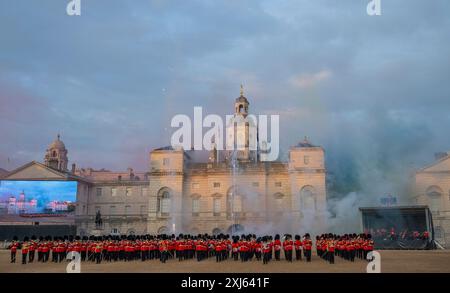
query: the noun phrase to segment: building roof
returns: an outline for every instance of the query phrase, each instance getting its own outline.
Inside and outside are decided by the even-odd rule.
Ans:
[[[240,95],[237,99],[236,97],[236,102],[249,104],[248,100],[247,99],[244,95],[244,91],[243,86],[241,83],[240,90]]]
[[[246,97],[242,96],[241,96],[237,98],[236,97],[236,102],[244,103],[249,104],[249,103]]]
[[[165,146],[163,147],[162,147],[154,149],[156,151],[160,151],[167,150],[174,151],[175,149],[171,146]]]
[[[2,168],[0,168],[0,178],[4,177],[5,176],[9,173],[8,171]]]
[[[87,181],[87,179],[73,174],[69,172],[55,169],[35,161],[30,162],[21,166],[14,170],[10,172],[5,176],[1,179],[8,180],[27,180],[31,179],[36,180],[66,180]],[[32,175],[26,172],[32,170]]]
[[[49,149],[55,149],[64,150],[66,149],[65,144],[60,140],[60,136],[58,133],[57,138],[57,139],[50,144],[48,148]]]
[[[432,163],[418,170],[417,173],[424,172],[449,172],[450,170],[450,155],[448,152],[446,155],[441,157],[437,160],[436,160]]]
[[[317,147],[317,146],[312,144],[308,139],[305,135],[305,137],[304,140],[299,142],[300,143],[296,143],[298,144],[294,146],[296,147]]]

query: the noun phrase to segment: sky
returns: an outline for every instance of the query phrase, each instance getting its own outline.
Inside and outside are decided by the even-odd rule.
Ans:
[[[450,151],[450,53],[450,2],[446,0],[382,0],[382,16],[368,16],[366,10],[367,0],[275,0],[250,1],[244,0],[183,1],[157,0],[82,0],[82,16],[66,16],[66,0],[0,0],[0,167],[10,170],[32,160],[42,161],[47,146],[60,134],[68,150],[69,160],[78,166],[124,170],[129,167],[142,171],[148,170],[148,154],[151,149],[170,144],[170,120],[176,114],[193,115],[193,106],[202,106],[205,114],[232,115],[234,102],[242,83],[253,114],[280,114],[281,160],[287,157],[288,148],[307,136],[312,143],[323,146],[326,152],[326,163],[336,190],[345,194],[358,188],[377,193],[399,192],[399,183],[407,181],[410,172],[432,162],[435,151]]]

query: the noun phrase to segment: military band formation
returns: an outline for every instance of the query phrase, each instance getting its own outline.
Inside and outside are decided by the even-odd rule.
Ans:
[[[26,237],[20,243],[15,236],[9,247],[11,254],[11,263],[16,263],[17,254],[21,254],[21,264],[37,262],[45,263],[50,262],[58,263],[66,260],[71,252],[79,253],[82,261],[94,262],[98,264],[102,262],[125,262],[158,260],[162,263],[169,261],[184,261],[194,259],[200,262],[212,258],[217,262],[222,262],[228,260],[246,262],[254,260],[267,264],[273,261],[280,261],[283,253],[284,260],[289,262],[298,261],[311,262],[313,241],[308,233],[303,236],[286,234],[282,237],[278,234],[273,237],[268,235],[259,237],[253,234],[234,236],[222,234],[216,235],[200,234],[196,236],[179,234],[179,236],[162,234],[162,235],[117,236],[83,237],[76,236],[52,237]],[[337,256],[354,263],[355,258],[367,259],[367,254],[374,249],[374,242],[370,234],[354,234],[336,235],[331,233],[316,236],[315,247],[318,256],[333,265]]]

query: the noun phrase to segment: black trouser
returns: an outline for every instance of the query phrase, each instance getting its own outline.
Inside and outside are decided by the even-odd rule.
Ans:
[[[196,251],[197,261],[201,261],[203,256],[201,251],[198,250]],[[179,253],[178,254],[178,258],[180,258]],[[180,260],[181,262],[181,259]]]
[[[216,262],[218,262],[222,261],[222,252],[220,251],[216,251]]]
[[[270,253],[264,253],[263,256],[263,264],[267,264],[269,261],[270,257]]]
[[[275,250],[275,258],[278,262],[280,259],[280,250]]]
[[[302,259],[301,250],[300,249],[296,249],[296,260],[301,260]]]
[[[331,263],[329,264],[334,264],[334,252],[328,252],[328,261]]]
[[[52,262],[57,262],[57,254],[53,249],[52,254]]]
[[[237,261],[239,257],[239,256],[238,252],[232,252],[232,256],[235,261]]]
[[[285,258],[286,260],[291,262],[292,260],[292,250],[285,250]]]
[[[27,254],[28,253],[22,253],[22,264],[26,264]]]
[[[97,252],[96,254],[95,252],[95,256],[96,264],[100,264],[102,259],[102,255],[101,252]]]
[[[64,255],[64,252],[59,252],[57,253],[56,254],[56,262],[60,262],[62,259]]]
[[[11,251],[11,263],[15,263],[16,261],[16,252]]]
[[[29,251],[29,263],[32,263],[34,260],[35,255],[35,251],[33,250],[34,251]]]
[[[311,262],[311,250],[304,250],[304,255],[307,261],[307,262]]]
[[[259,252],[255,252],[256,259],[259,261],[261,260],[261,252],[257,251]]]
[[[355,250],[351,250],[350,253],[350,261],[353,262],[354,262],[355,256]]]
[[[43,252],[42,255],[42,260],[43,262],[47,262],[49,258],[49,253],[51,252]]]
[[[162,251],[160,254],[160,261],[163,263],[165,263],[168,257],[168,252],[166,251]]]

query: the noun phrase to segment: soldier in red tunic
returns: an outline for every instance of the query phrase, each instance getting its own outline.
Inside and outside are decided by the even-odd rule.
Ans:
[[[10,245],[9,244],[9,248],[11,253],[11,263],[15,263],[16,261],[16,257],[17,249],[19,245],[19,243],[17,241],[17,237],[14,237],[14,239]]]
[[[275,260],[278,261],[280,260],[280,254],[282,246],[280,239],[280,236],[281,235],[277,234],[275,235],[275,239],[273,243],[275,256]]]
[[[254,250],[255,256],[257,261],[260,261],[262,256],[262,247],[261,238],[257,238],[255,243],[254,246]]]
[[[160,241],[159,244],[160,257],[160,261],[163,263],[165,263],[168,257],[168,244],[165,235],[164,235]]]
[[[48,261],[50,252],[50,244],[48,240],[47,240],[43,243],[42,248],[42,262],[44,262],[44,263]]]
[[[231,246],[232,246],[232,258],[235,260],[233,261],[237,261],[239,257],[239,247],[238,238],[235,236],[233,236],[233,242]]]
[[[102,255],[103,247],[101,242],[99,241],[98,240],[95,244],[94,249],[96,264],[100,264],[102,259]]]
[[[106,248],[107,249],[106,260],[107,261],[111,262],[113,259],[113,258],[115,251],[115,246],[113,242],[111,241],[107,243]]]
[[[24,241],[21,246],[22,260],[22,264],[26,264],[27,263],[27,259],[29,248],[28,237],[26,237],[25,236]]]
[[[301,235],[295,235],[294,247],[295,249],[296,256],[296,260],[302,260],[302,251],[301,253],[302,242],[300,236]]]
[[[327,242],[327,258],[330,264],[334,264],[334,260],[335,246],[335,240],[333,238],[329,238],[329,240]]]
[[[310,234],[308,233],[306,233],[304,237],[303,243],[303,247],[304,255],[307,261],[307,262],[311,262],[311,257],[312,241],[310,238]]]
[[[36,238],[35,236],[32,236],[30,243],[29,250],[29,263],[32,263],[34,260],[35,255],[35,251],[37,247]]]
[[[285,255],[285,259],[290,262],[292,262],[293,243],[294,242],[290,239],[292,238],[290,234],[286,234],[285,236],[285,240],[283,242],[283,247]]]
[[[266,236],[264,236],[262,240],[263,261],[263,264],[268,264],[268,263],[270,260],[272,252],[272,248],[268,237]]]

